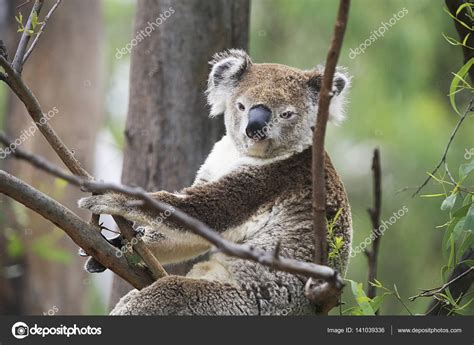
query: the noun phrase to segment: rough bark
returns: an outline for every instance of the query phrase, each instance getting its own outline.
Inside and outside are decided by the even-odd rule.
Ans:
[[[148,190],[178,190],[192,183],[196,172],[213,145],[225,132],[222,118],[210,120],[204,94],[209,67],[208,62],[214,53],[230,48],[247,48],[248,36],[249,0],[218,0],[214,1],[186,0],[171,1],[167,0],[150,1],[142,0],[138,3],[134,32],[144,29],[149,22],[153,21],[172,7],[175,13],[163,22],[160,27],[136,46],[132,53],[130,101],[125,135],[126,141],[122,180],[125,184],[138,185]],[[110,304],[114,305],[120,296],[131,288],[121,280],[115,278]],[[172,273],[185,273],[190,265],[180,265],[166,269]]]
[[[92,0],[64,1],[50,20],[41,40],[29,59],[23,70],[24,79],[35,93],[46,112],[55,108],[59,111],[50,122],[56,130],[65,140],[66,144],[74,150],[76,157],[88,170],[92,170],[96,134],[102,120],[102,40],[101,9],[100,2]],[[27,230],[15,225],[16,230],[21,237],[26,250],[20,264],[22,274],[14,280],[19,304],[4,313],[41,314],[56,306],[59,314],[81,314],[85,289],[84,281],[85,275],[82,269],[83,260],[77,257],[77,246],[47,221],[30,211],[25,211],[27,215]],[[70,187],[59,187],[52,178],[30,167],[13,161],[8,161],[8,170],[23,180],[36,186],[73,210],[77,210],[76,203],[81,193]],[[31,126],[31,121],[23,105],[17,100],[15,95],[10,94],[6,122],[6,128],[10,138],[18,138],[24,130]],[[45,259],[31,249],[45,236],[51,236],[58,239],[53,246],[69,252],[72,260],[66,264]],[[55,162],[59,162],[56,155],[39,132],[21,144],[22,148],[43,156]],[[10,34],[9,52],[11,59],[19,36],[16,32],[16,24],[11,21],[8,27]],[[20,8],[24,15],[29,12],[31,5],[26,5]],[[46,2],[44,12],[48,11],[53,2]],[[87,212],[77,211],[88,218]],[[15,6],[25,1],[14,1]],[[10,212],[7,220],[14,219]]]

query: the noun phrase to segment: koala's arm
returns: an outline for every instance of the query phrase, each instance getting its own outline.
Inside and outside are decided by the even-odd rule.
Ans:
[[[266,183],[265,175],[271,170],[271,166],[251,166],[242,168],[241,171],[229,174],[214,182],[203,183],[187,188],[176,194],[164,191],[149,193],[151,197],[166,203],[172,206],[168,212],[158,212],[146,206],[140,204],[137,200],[122,194],[113,193],[82,198],[79,202],[79,207],[88,209],[95,214],[102,214],[119,215],[143,225],[158,229],[163,228],[163,233],[168,236],[174,236],[166,231],[170,228],[179,229],[178,225],[172,219],[171,215],[176,208],[200,220],[219,232],[223,232],[231,227],[242,223],[250,217],[259,207],[270,199],[275,197],[280,191],[274,190],[275,184]]]
[[[149,194],[150,196],[168,204],[203,222],[218,232],[223,232],[248,220],[261,206],[273,201],[288,191],[301,189],[311,184],[311,148],[283,160],[263,165],[253,165],[241,166],[237,170],[227,174],[213,182],[199,183],[183,190],[176,194],[163,191]],[[84,198],[79,201],[79,206],[98,214],[120,215],[128,219],[153,228],[159,228],[166,224],[165,228],[174,228],[179,230],[178,224],[173,221],[171,215],[173,208],[168,212],[159,212],[137,202],[128,196],[120,194],[106,194]],[[181,233],[186,232],[182,228]]]
[[[310,183],[310,160],[311,150],[307,150],[286,160],[266,165],[256,165],[240,167],[237,171],[227,174],[214,182],[198,183],[175,194],[163,191],[148,194],[152,197],[169,204],[174,208],[167,212],[159,212],[138,204],[129,196],[114,193],[87,197],[79,201],[79,206],[87,209],[97,214],[119,215],[146,227],[145,235],[143,239],[159,259],[165,263],[182,261],[198,255],[209,248],[209,244],[198,236],[180,227],[172,221],[170,216],[174,209],[178,209],[200,220],[212,228],[221,233],[246,221],[263,205],[282,195],[285,191],[296,188],[301,184]]]

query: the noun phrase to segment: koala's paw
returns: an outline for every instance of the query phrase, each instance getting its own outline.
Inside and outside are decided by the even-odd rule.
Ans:
[[[126,198],[120,194],[116,194],[110,193],[111,194],[98,195],[82,198],[78,202],[78,207],[90,210],[93,214],[100,214],[121,215],[124,213],[124,209],[126,202]]]
[[[167,240],[167,238],[164,234],[153,228],[149,227],[148,226],[145,230],[145,231],[141,237],[140,237],[143,242],[149,247],[151,247],[155,246],[159,243],[162,243]]]

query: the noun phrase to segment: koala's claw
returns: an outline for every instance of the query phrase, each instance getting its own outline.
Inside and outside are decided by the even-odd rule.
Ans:
[[[99,273],[104,272],[107,268],[104,266],[94,258],[89,256],[81,247],[78,252],[81,257],[88,257],[88,258],[84,266],[85,270],[90,273]],[[117,236],[113,238],[106,238],[102,235],[110,244],[119,249],[122,245],[122,236]]]
[[[145,228],[141,226],[140,226],[136,228],[134,228],[134,231],[136,236],[141,238],[142,237],[145,235]]]

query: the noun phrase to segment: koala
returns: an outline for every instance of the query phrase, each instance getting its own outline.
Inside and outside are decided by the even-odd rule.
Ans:
[[[314,239],[312,205],[311,147],[322,77],[322,69],[302,70],[279,64],[254,63],[244,51],[235,49],[214,55],[208,82],[207,95],[211,117],[223,115],[227,132],[215,145],[198,172],[194,184],[176,193],[160,191],[149,195],[204,222],[225,238],[236,243],[272,251],[279,245],[279,256],[311,262],[314,252]],[[258,263],[224,255],[215,249],[205,240],[124,195],[113,193],[82,198],[78,205],[97,214],[120,215],[146,229],[142,239],[162,264],[176,263],[209,253],[208,260],[196,263],[186,276],[168,276],[160,279],[144,289],[131,291],[121,299],[112,311],[110,315],[309,315],[317,313],[316,307],[304,297],[305,278],[274,270]],[[333,224],[329,241],[336,236],[343,238],[343,247],[330,260],[330,265],[343,274],[346,270],[352,239],[352,224],[350,208],[344,186],[326,153],[325,163],[327,220]],[[344,118],[344,103],[351,79],[340,69],[335,73],[333,95],[330,108],[330,121],[339,122]]]

